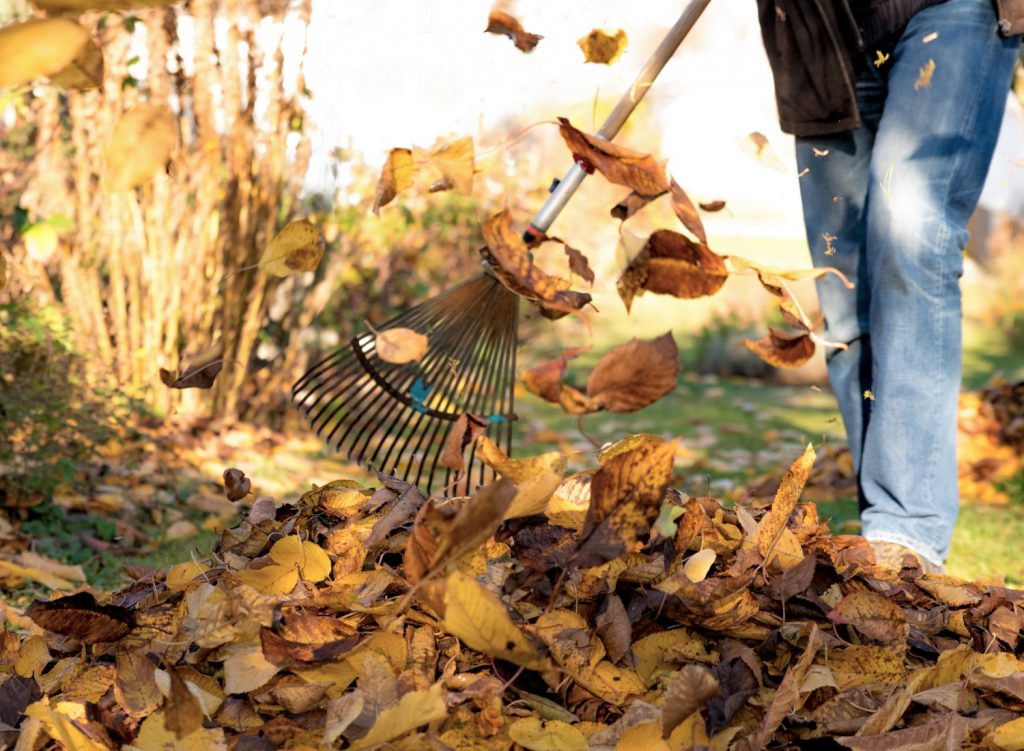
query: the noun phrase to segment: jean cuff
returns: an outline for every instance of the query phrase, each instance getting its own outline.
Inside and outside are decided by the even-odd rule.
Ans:
[[[895,543],[908,548],[916,554],[931,563],[940,566],[944,565],[943,559],[935,549],[919,540],[897,532],[873,531],[863,536],[869,541]]]

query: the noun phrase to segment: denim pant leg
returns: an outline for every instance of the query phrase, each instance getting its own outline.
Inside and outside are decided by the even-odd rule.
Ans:
[[[854,454],[860,486],[863,532],[868,538],[903,543],[936,563],[945,559],[958,509],[955,439],[961,361],[959,276],[967,237],[966,224],[977,203],[997,137],[1019,39],[999,38],[991,0],[948,0],[916,14],[882,66],[867,65],[858,76],[858,100],[865,126],[845,136],[798,140],[797,152],[800,169],[810,168],[801,185],[809,240],[815,265],[833,265],[848,273],[856,269],[857,291],[847,291],[832,281],[818,286],[829,338],[851,345],[847,351],[831,354],[829,369]],[[837,236],[827,256],[821,233]],[[871,388],[876,400],[865,404],[863,390]]]

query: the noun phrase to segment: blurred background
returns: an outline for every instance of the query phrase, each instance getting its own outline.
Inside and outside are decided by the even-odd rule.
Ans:
[[[219,474],[228,465],[244,469],[258,492],[292,498],[313,484],[365,473],[325,449],[289,405],[290,386],[309,366],[370,322],[378,323],[478,271],[481,222],[506,206],[524,225],[571,162],[555,123],[563,115],[584,131],[595,131],[684,6],[677,0],[550,2],[525,0],[497,5],[544,39],[527,55],[504,36],[483,33],[492,4],[480,0],[410,3],[404,0],[190,0],[177,6],[82,15],[103,54],[98,86],[82,90],[39,81],[0,92],[0,248],[7,274],[0,296],[0,539],[81,563],[97,581],[109,581],[126,555],[158,564],[208,542],[238,510],[224,499]],[[640,431],[682,435],[677,487],[734,501],[772,493],[778,477],[809,441],[822,456],[808,492],[841,531],[857,531],[851,467],[820,355],[797,371],[776,371],[753,356],[741,340],[761,337],[778,314],[755,277],[733,277],[715,297],[691,301],[645,294],[627,315],[614,287],[626,260],[617,249],[620,227],[607,213],[623,193],[597,178],[587,181],[551,230],[588,256],[595,274],[593,332],[574,317],[553,324],[525,312],[521,366],[539,365],[569,346],[591,346],[569,369],[578,384],[604,351],[629,339],[674,332],[684,362],[678,391],[637,414],[572,418],[520,391],[518,454],[563,450],[579,468],[594,464],[594,445]],[[772,85],[752,0],[714,0],[616,140],[661,159],[695,202],[725,201],[725,210],[704,216],[711,249],[786,268],[809,267],[791,139],[778,130]],[[1024,538],[1024,474],[1021,470],[1024,348],[1024,75],[1018,70],[994,163],[973,229],[964,281],[966,353],[961,462],[964,510],[951,564],[953,573],[1024,581],[1014,545]],[[168,105],[179,123],[180,143],[165,173],[128,194],[104,195],[98,188],[105,152],[119,114],[144,100]],[[379,172],[391,147],[423,147],[460,135],[475,140],[476,170],[472,194],[405,192],[376,216],[371,211]],[[286,221],[308,216],[323,232],[328,250],[317,270],[278,279],[257,268],[264,247]],[[177,370],[211,347],[223,353],[224,368],[211,390],[169,390],[158,369]],[[586,64],[576,41],[595,28],[625,31],[628,47],[613,65]],[[620,229],[641,234],[678,224],[668,206],[655,204]],[[8,25],[37,13],[27,0],[0,0],[0,24]],[[765,135],[776,160],[754,156],[747,134]],[[815,307],[813,283],[798,284],[797,295],[808,311]]]

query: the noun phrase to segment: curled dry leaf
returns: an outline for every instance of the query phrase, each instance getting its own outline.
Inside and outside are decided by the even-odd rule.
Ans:
[[[324,238],[318,226],[306,219],[298,219],[290,222],[278,232],[267,246],[258,264],[271,274],[283,277],[294,273],[314,271],[320,263],[325,249]]]
[[[375,215],[379,215],[380,208],[391,202],[399,193],[412,186],[415,169],[411,150],[407,148],[393,148],[389,153],[385,164],[381,172],[375,194],[374,204],[372,209]]]
[[[89,33],[85,28],[70,20],[58,18],[30,20],[0,28],[0,60],[4,61],[0,69],[0,89],[18,86],[41,76],[50,76],[59,72],[75,60],[89,40]]]
[[[414,162],[428,165],[440,175],[430,188],[431,192],[451,189],[467,195],[471,193],[475,166],[474,147],[473,138],[466,136],[449,141],[441,139],[436,142],[430,150],[414,149],[412,156]]]
[[[73,638],[84,644],[91,644],[116,641],[127,634],[135,625],[135,615],[128,609],[114,605],[100,605],[89,592],[81,592],[45,602],[36,600],[26,609],[25,614],[40,627],[52,632]]]
[[[698,204],[701,210],[711,213],[717,212],[723,210],[727,203],[723,200],[715,200],[708,202],[701,202]]]
[[[750,132],[746,137],[736,139],[741,149],[756,160],[761,165],[778,171],[787,172],[786,168],[779,159],[766,136],[759,132]]]
[[[669,230],[657,230],[648,239],[646,243],[631,261],[617,282],[617,289],[628,311],[635,296],[642,291],[650,291],[659,294],[668,294],[683,299],[693,299],[714,294],[721,289],[729,276],[723,257],[717,255],[702,243],[696,243],[680,233]]]
[[[569,261],[569,267],[571,272],[582,278],[590,284],[593,285],[596,279],[594,272],[591,270],[588,259],[583,253],[560,240],[553,238],[562,244]]]
[[[510,290],[528,300],[540,305],[542,311],[546,309],[563,315],[579,309],[591,301],[591,295],[570,290],[568,281],[548,274],[534,264],[530,252],[521,236],[513,229],[510,212],[506,210],[490,218],[483,226],[483,234],[487,245],[480,253],[489,264],[499,280]]]
[[[702,243],[706,245],[707,239],[703,223],[697,210],[687,194],[673,178],[670,184],[671,203],[674,212],[683,225],[687,229]]]
[[[583,52],[586,63],[593,63],[611,65],[619,59],[627,44],[627,37],[623,29],[618,29],[613,34],[601,29],[594,29],[585,36],[578,40],[577,44]]]
[[[129,190],[142,185],[164,170],[178,144],[178,125],[176,115],[165,105],[149,102],[140,104],[129,110],[120,117],[113,130],[110,141],[105,151],[104,168],[104,186],[106,190],[115,192]]]
[[[648,154],[640,153],[578,130],[565,117],[559,117],[560,131],[563,139],[576,159],[597,170],[610,182],[626,186],[642,196],[657,196],[670,190],[670,183],[663,165]]]
[[[507,13],[497,10],[492,10],[489,15],[488,22],[485,32],[504,35],[513,40],[516,48],[526,53],[532,52],[543,36],[526,32],[518,20]]]
[[[744,339],[744,344],[759,357],[767,363],[776,367],[789,368],[796,368],[807,362],[814,355],[815,345],[808,333],[788,334],[770,327],[768,336],[756,341]]]
[[[452,470],[460,471],[465,468],[464,449],[485,433],[490,425],[486,420],[468,413],[463,413],[456,421],[449,434],[440,458],[441,465]]]
[[[228,468],[223,473],[223,481],[226,497],[231,501],[238,501],[248,495],[251,489],[251,482],[245,475],[243,471],[235,468]]]
[[[569,360],[577,358],[584,350],[580,348],[571,348],[563,351],[561,356],[555,360],[540,365],[523,372],[522,377],[525,387],[532,393],[551,403],[559,403],[559,399],[562,388],[562,380],[567,374]]]
[[[162,382],[170,388],[181,389],[191,388],[208,389],[212,387],[217,376],[223,367],[223,346],[219,343],[212,347],[199,353],[191,359],[188,367],[180,374],[160,368],[159,375]]]
[[[375,347],[377,355],[386,362],[399,365],[417,361],[423,357],[429,346],[428,337],[409,328],[395,328],[383,330],[377,333],[375,339]]]

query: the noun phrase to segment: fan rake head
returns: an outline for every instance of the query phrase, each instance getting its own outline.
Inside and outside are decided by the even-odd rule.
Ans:
[[[293,387],[293,399],[318,435],[352,460],[387,474],[394,474],[431,493],[442,475],[444,488],[452,484],[457,473],[441,464],[441,455],[455,422],[466,412],[488,421],[487,433],[508,451],[511,446],[519,299],[490,274],[482,273],[383,324],[378,330],[408,328],[428,337],[428,351],[417,361],[399,365],[383,361],[375,350],[375,334],[365,333],[352,338],[349,343],[312,367]],[[464,473],[465,491],[492,478],[492,473],[475,457],[475,446],[470,448]]]

